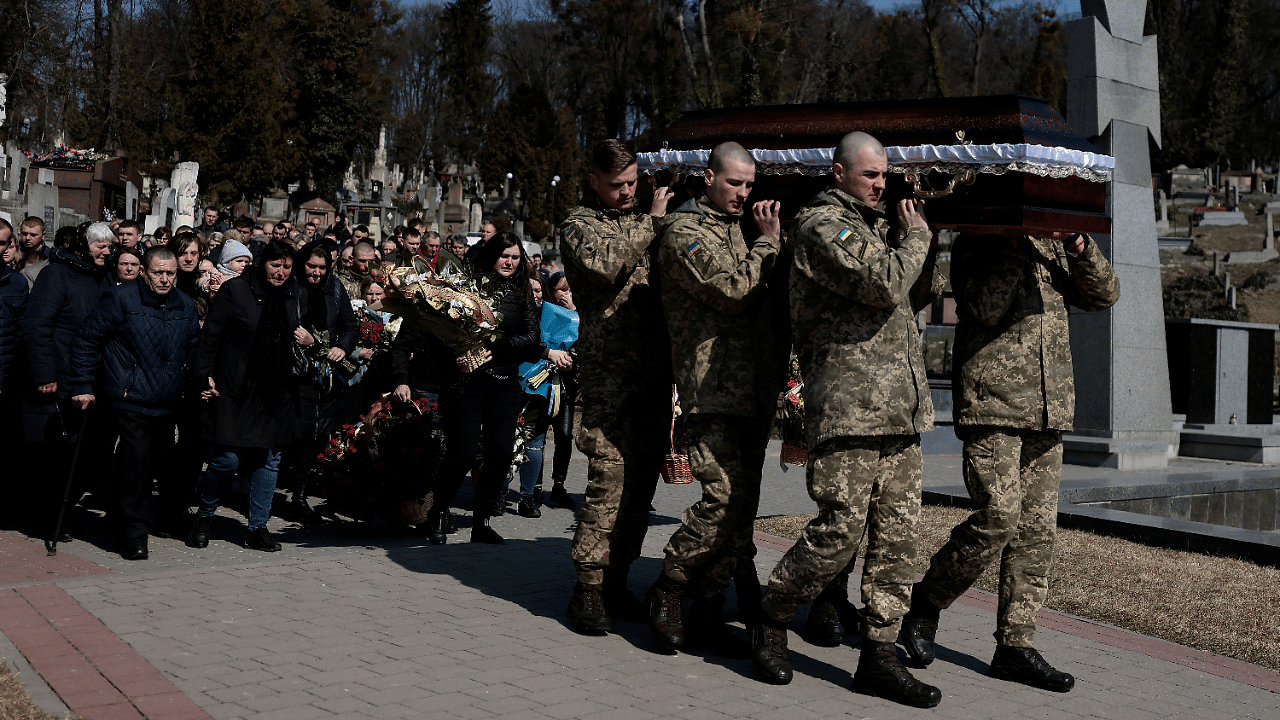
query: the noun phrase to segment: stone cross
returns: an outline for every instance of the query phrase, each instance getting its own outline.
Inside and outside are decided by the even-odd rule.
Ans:
[[[1113,308],[1101,313],[1072,313],[1071,328],[1077,395],[1074,433],[1065,444],[1067,462],[1129,469],[1165,466],[1176,438],[1173,430],[1159,259],[1150,182],[1149,137],[1161,143],[1157,37],[1142,35],[1146,3],[1139,0],[1081,0],[1082,17],[1067,24],[1068,56],[1068,122],[1107,154],[1116,157],[1116,168],[1108,192],[1108,206],[1112,219],[1112,234],[1094,236],[1120,278],[1121,298]]]

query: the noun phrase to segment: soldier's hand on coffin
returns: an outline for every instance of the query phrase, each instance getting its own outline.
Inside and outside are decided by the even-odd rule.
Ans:
[[[653,188],[653,199],[649,213],[652,217],[662,217],[665,215],[668,203],[674,194],[670,187],[665,186]]]
[[[898,202],[898,214],[899,226],[904,232],[914,228],[928,229],[928,224],[923,211],[925,201],[921,199],[908,199]]]
[[[780,241],[781,237],[780,202],[767,200],[754,203],[752,210],[755,223],[761,234],[769,236]]]

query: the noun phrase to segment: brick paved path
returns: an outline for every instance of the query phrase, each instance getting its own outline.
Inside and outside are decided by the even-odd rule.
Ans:
[[[224,510],[207,550],[191,550],[175,540],[151,539],[151,561],[123,562],[108,544],[78,541],[62,546],[59,567],[45,566],[43,580],[31,570],[44,548],[14,533],[0,531],[0,633],[17,649],[23,680],[48,710],[68,708],[85,718],[490,718],[512,720],[558,718],[722,718],[917,717],[924,713],[848,692],[856,648],[818,648],[791,634],[796,681],[782,688],[756,682],[749,661],[656,653],[643,626],[619,623],[619,635],[587,639],[569,631],[564,611],[573,576],[568,554],[573,518],[567,510],[550,508],[537,521],[507,515],[494,523],[508,539],[506,546],[469,545],[465,527],[444,546],[346,524],[306,531],[273,519],[286,544],[284,552],[264,555],[235,545],[243,531],[241,518]],[[992,596],[972,592],[943,617],[938,661],[917,675],[943,689],[943,703],[929,715],[942,718],[1280,718],[1280,675],[1264,669],[1054,613],[1044,613],[1037,645],[1053,663],[1077,675],[1077,690],[1063,696],[997,681],[984,676],[993,647]],[[639,593],[657,576],[662,548],[681,509],[696,497],[694,487],[662,486],[644,557],[633,568],[631,588]],[[767,480],[762,515],[809,510],[801,472],[778,473],[774,464]],[[757,561],[764,577],[787,543],[761,536]],[[574,464],[568,487],[581,491],[586,466]]]

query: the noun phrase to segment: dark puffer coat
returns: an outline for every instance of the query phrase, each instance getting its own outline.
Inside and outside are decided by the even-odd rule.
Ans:
[[[71,347],[71,395],[94,394],[122,409],[148,414],[162,414],[176,410],[182,398],[185,377],[184,366],[200,332],[194,300],[175,288],[162,300],[141,279],[107,290],[82,325]],[[96,370],[101,359],[102,371]]]
[[[30,367],[31,378],[36,386],[58,382],[58,397],[69,397],[70,371],[69,352],[71,344],[85,319],[112,282],[104,269],[93,265],[64,248],[53,248],[50,252],[50,264],[40,273],[32,290],[20,325]]]
[[[19,323],[28,299],[28,287],[25,277],[0,260],[0,392],[7,390],[13,381],[15,370],[14,362],[16,358],[20,335]]]
[[[493,309],[502,315],[498,330],[500,338],[491,344],[492,360],[478,371],[497,377],[512,377],[517,375],[520,363],[536,360],[541,352],[540,310],[531,297],[524,296],[515,280],[509,279],[497,279],[499,298]]]
[[[300,408],[297,383],[278,389],[278,402],[265,410],[249,396],[248,367],[259,360],[252,357],[253,342],[266,297],[256,272],[248,272],[223,284],[212,302],[191,364],[193,377],[198,378],[212,377],[220,395],[208,401],[204,416],[206,438],[212,443],[233,447],[276,448],[294,439],[299,422]],[[295,328],[299,325],[298,286],[291,280],[284,287],[288,326]]]

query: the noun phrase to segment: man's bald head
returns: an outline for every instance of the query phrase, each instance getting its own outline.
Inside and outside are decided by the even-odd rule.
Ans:
[[[879,156],[886,156],[885,150],[882,144],[872,136],[864,132],[856,131],[847,134],[842,138],[835,149],[833,161],[848,167],[856,163],[865,149],[869,149]]]
[[[738,143],[730,141],[717,145],[711,152],[708,159],[708,168],[714,173],[720,173],[730,164],[739,164],[754,167],[756,163],[751,153]]]

